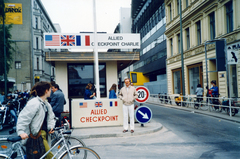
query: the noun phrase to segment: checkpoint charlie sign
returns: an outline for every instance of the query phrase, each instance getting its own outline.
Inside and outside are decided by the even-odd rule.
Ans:
[[[76,34],[56,33],[44,33],[44,47],[47,48],[53,49],[60,48],[67,48],[86,49],[93,49],[94,47],[94,34]],[[140,34],[97,34],[97,39],[98,43],[97,47],[100,49],[139,49],[140,47]]]

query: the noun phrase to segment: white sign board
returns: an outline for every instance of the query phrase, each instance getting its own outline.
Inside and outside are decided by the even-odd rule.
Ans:
[[[59,33],[44,33],[44,48],[47,49],[58,49],[56,48],[65,49],[69,48],[84,49],[94,49],[94,35],[93,33],[87,34],[79,34]],[[97,34],[98,48],[99,49],[140,49],[140,34]]]
[[[102,126],[118,126],[122,125],[123,118],[122,101],[119,99],[110,99],[90,100],[82,100],[74,99],[72,102],[72,112],[71,110],[72,116],[72,127],[75,128],[91,127]]]
[[[228,64],[238,64],[239,61],[238,56],[238,50],[227,50],[227,56],[228,54],[227,58]]]

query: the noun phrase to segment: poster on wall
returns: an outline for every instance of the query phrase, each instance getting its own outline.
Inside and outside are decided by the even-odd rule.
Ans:
[[[22,4],[20,3],[5,3],[5,12],[6,16],[5,21],[4,23],[7,24],[22,24]],[[3,21],[2,17],[0,17],[0,24],[3,24]]]

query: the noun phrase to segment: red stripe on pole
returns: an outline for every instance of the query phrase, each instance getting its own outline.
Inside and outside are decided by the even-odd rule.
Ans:
[[[90,46],[90,36],[85,36],[85,46]]]

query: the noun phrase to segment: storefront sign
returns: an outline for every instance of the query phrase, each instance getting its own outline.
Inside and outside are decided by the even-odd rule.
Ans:
[[[93,49],[95,44],[94,43],[94,34],[74,34],[54,33],[44,33],[44,47],[47,48],[54,49],[59,48],[64,49],[68,48],[89,49]],[[97,34],[97,39],[98,43],[97,44],[99,49],[139,49],[140,47],[140,34]]]
[[[20,3],[5,3],[5,12],[6,18],[4,23],[7,24],[22,24],[22,4]],[[3,24],[3,21],[1,16],[0,19],[0,24]]]
[[[111,99],[91,100],[77,100],[77,99],[72,101],[72,127],[77,128],[88,127],[103,126],[107,126],[122,125],[123,119],[122,107],[122,103],[123,102],[118,99]]]

